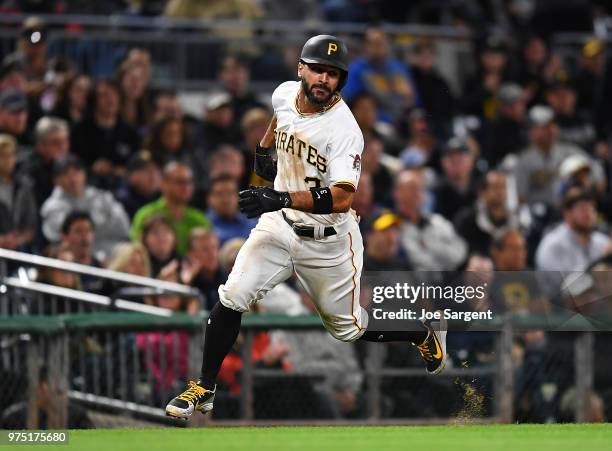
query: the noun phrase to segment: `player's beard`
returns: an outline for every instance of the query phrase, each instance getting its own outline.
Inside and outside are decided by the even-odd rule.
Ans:
[[[302,78],[302,89],[308,101],[312,104],[316,106],[322,107],[326,105],[330,102],[333,97],[335,93],[329,90],[329,94],[323,98],[317,98],[312,91],[312,90],[308,85],[304,78]],[[329,88],[319,86],[318,89],[327,89]]]

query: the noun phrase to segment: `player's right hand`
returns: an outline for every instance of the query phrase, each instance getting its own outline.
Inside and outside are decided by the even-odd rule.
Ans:
[[[240,211],[247,215],[249,219],[260,215],[266,212],[270,212],[291,207],[292,201],[288,192],[279,192],[270,187],[254,187],[239,192],[239,205]]]

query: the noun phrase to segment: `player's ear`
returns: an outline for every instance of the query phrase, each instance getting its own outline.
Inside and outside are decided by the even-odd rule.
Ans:
[[[304,64],[302,62],[298,62],[297,72],[298,78],[300,78],[301,80],[303,70],[304,68]]]

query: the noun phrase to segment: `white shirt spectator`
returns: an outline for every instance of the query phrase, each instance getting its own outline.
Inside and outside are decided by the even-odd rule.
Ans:
[[[574,233],[568,225],[564,222],[556,227],[543,237],[537,249],[535,258],[536,262],[536,269],[546,271],[584,271],[593,262],[603,256],[605,252],[610,244],[610,238],[606,235],[598,231],[594,231],[590,234],[588,245],[585,247],[578,241]]]
[[[111,253],[114,246],[120,242],[128,240],[128,234],[130,226],[130,221],[122,205],[116,201],[110,192],[89,186],[85,188],[82,196],[76,197],[68,195],[61,187],[56,186],[51,195],[43,204],[41,209],[42,229],[44,235],[52,244],[61,241],[61,227],[65,218],[71,211],[78,210],[89,212],[94,224],[96,240],[93,249],[96,256],[103,259]]]
[[[418,225],[405,220],[400,227],[400,241],[407,254],[410,261],[415,270],[434,271],[454,270],[464,261],[467,255],[467,246],[465,242],[456,232],[452,224],[438,213],[423,217]]]

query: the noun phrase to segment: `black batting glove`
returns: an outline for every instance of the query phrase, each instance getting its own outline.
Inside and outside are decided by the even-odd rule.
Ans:
[[[254,171],[257,175],[265,180],[269,181],[274,182],[277,172],[277,166],[276,162],[272,157],[271,153],[272,149],[261,147],[258,143],[255,152],[254,167]]]
[[[248,218],[253,218],[267,212],[277,211],[283,208],[289,208],[292,204],[291,198],[288,192],[279,192],[270,187],[253,187],[239,192],[239,203],[240,211],[247,215]]]

